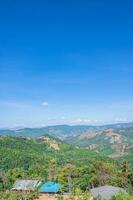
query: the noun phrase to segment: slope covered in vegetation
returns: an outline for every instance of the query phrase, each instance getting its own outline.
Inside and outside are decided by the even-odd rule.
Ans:
[[[7,135],[21,137],[30,137],[35,139],[39,138],[48,134],[52,137],[55,137],[65,142],[65,143],[72,144],[77,146],[86,148],[100,153],[113,158],[117,158],[124,157],[127,159],[132,156],[133,146],[133,123],[126,123],[128,124],[122,123],[124,124],[118,124],[99,126],[72,126],[64,125],[50,126],[39,128],[28,128],[13,130],[0,130],[0,135]],[[132,166],[133,164],[133,159],[132,161]],[[130,161],[131,163],[131,158]]]
[[[6,190],[11,188],[13,183],[18,179],[32,179],[37,178],[43,181],[48,180],[53,180],[61,182],[64,186],[63,190],[68,191],[71,184],[71,189],[74,190],[79,187],[83,191],[89,190],[89,188],[107,184],[113,185],[125,188],[132,191],[133,183],[133,170],[129,168],[127,162],[122,162],[122,165],[117,165],[113,160],[95,152],[90,150],[76,147],[72,145],[62,143],[60,140],[56,140],[48,136],[44,138],[43,137],[39,139],[35,140],[36,139],[17,137],[1,136],[0,139],[0,188],[3,193]],[[59,149],[54,149],[51,145],[50,141],[58,143]]]

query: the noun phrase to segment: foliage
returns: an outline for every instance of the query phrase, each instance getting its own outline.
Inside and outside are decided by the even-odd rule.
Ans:
[[[38,194],[35,192],[30,193],[14,192],[10,191],[12,192],[0,192],[0,199],[3,200],[33,200],[38,197]]]
[[[0,199],[4,198],[8,200],[12,200],[21,199],[22,194],[13,192],[7,193],[6,191],[11,189],[14,182],[18,179],[32,179],[36,178],[43,181],[50,180],[58,181],[62,183],[63,187],[61,192],[68,192],[74,195],[81,194],[82,200],[86,200],[86,196],[88,195],[89,188],[108,184],[125,188],[131,192],[133,188],[133,169],[128,167],[128,163],[124,161],[119,166],[111,159],[86,149],[76,147],[72,145],[67,144],[59,143],[60,150],[54,150],[47,144],[42,141],[29,138],[21,138],[5,136],[7,137],[0,137],[0,169],[0,186],[1,194]],[[33,193],[34,194],[27,194],[29,199],[35,198],[30,195],[37,195]],[[58,198],[62,198],[60,195]]]
[[[111,200],[133,200],[133,195],[125,194],[120,193],[120,194],[117,195],[111,198]]]

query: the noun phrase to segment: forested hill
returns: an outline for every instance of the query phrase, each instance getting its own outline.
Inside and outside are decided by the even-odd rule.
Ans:
[[[78,148],[72,145],[62,143],[61,141],[54,139],[49,136],[47,136],[34,140],[36,139],[20,137],[5,136],[1,136],[0,139],[0,163],[1,169],[6,170],[16,168],[22,168],[26,169],[40,164],[40,166],[45,166],[48,164],[49,160],[53,158],[58,162],[56,163],[60,165],[71,162],[75,164],[86,164],[90,163],[94,160],[99,160],[99,161],[103,160],[110,161],[112,160],[106,157],[102,156],[101,156],[93,151],[82,149],[84,148]]]
[[[79,188],[83,191],[86,191],[86,188],[89,188],[108,184],[111,185],[122,187],[131,191],[133,190],[133,170],[128,167],[128,163],[124,160],[121,164],[115,163],[113,159],[103,156],[103,155],[90,150],[86,149],[63,143],[63,142],[47,135],[38,139],[19,137],[0,136],[0,194],[3,195],[4,190],[10,189],[15,181],[19,179],[32,179],[36,178],[43,181],[50,180],[58,181],[62,183],[64,187],[63,190],[68,192],[69,185],[68,180],[68,176],[71,180],[71,184],[73,185],[73,189]]]
[[[49,179],[59,179],[66,182],[65,174],[63,173],[68,173],[70,167],[74,171],[76,180],[81,181],[82,175],[79,176],[80,170],[93,170],[93,165],[98,162],[109,163],[113,163],[113,160],[98,154],[93,151],[87,150],[80,148],[78,148],[72,145],[65,144],[48,136],[40,138],[36,140],[34,139],[21,137],[1,136],[0,139],[0,177],[5,187],[10,188],[13,183],[16,179],[26,178],[38,178],[42,180]],[[85,178],[87,182],[90,177],[90,173],[86,178]],[[57,147],[58,144],[58,149]]]
[[[126,158],[127,160],[130,156],[130,160],[133,160],[131,159],[133,152],[133,123],[125,123],[121,124],[116,124],[100,126],[71,126],[65,125],[49,126],[41,128],[28,128],[12,130],[0,130],[0,135],[5,135],[21,137],[29,137],[35,139],[37,139],[48,134],[51,137],[53,137],[62,141],[65,143],[71,144],[91,150],[95,150],[94,151],[105,155],[113,158],[128,157]]]

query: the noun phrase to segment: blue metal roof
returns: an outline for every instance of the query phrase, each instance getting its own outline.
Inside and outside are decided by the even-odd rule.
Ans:
[[[39,192],[46,193],[58,193],[60,190],[62,185],[60,183],[52,182],[48,181],[48,182],[41,184],[43,185],[39,188]]]

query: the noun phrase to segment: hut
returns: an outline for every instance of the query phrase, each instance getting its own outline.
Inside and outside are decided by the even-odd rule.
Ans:
[[[61,190],[62,185],[60,183],[48,181],[48,182],[42,184],[40,188],[39,187],[39,192],[42,193],[51,193],[52,194],[59,193]]]
[[[107,186],[103,186],[95,188],[94,188],[90,190],[93,197],[94,198],[98,198],[100,195],[101,199],[101,200],[105,200],[103,199],[109,200],[114,196],[121,192],[121,193],[125,193],[126,195],[126,191],[124,189],[117,187],[110,186],[106,185]]]
[[[28,191],[26,192],[30,191],[34,191],[38,188],[41,183],[39,180],[19,180],[15,182],[12,188],[12,190],[17,191]]]

